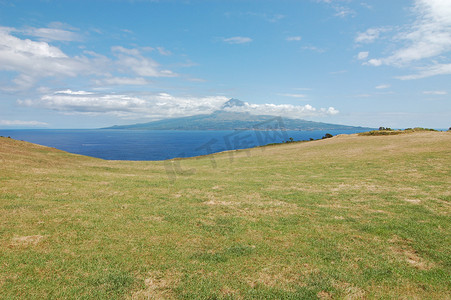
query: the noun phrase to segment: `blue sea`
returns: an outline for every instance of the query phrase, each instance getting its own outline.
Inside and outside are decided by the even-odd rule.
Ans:
[[[242,149],[287,141],[291,138],[295,141],[314,139],[319,139],[327,133],[334,135],[357,133],[365,130],[316,131],[252,130],[220,131],[203,131],[143,130],[111,130],[107,129],[73,130],[62,129],[54,130],[47,129],[21,130],[0,130],[0,136],[8,137],[59,149],[72,153],[110,160],[164,160],[179,157],[191,157],[229,150]]]

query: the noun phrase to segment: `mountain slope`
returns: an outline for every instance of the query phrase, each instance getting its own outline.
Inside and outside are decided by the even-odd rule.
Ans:
[[[244,102],[237,99],[231,99],[222,106],[221,110],[216,111],[211,114],[205,114],[186,117],[166,119],[152,122],[129,125],[114,126],[103,129],[155,130],[225,130],[248,129],[261,129],[270,127],[275,129],[284,128],[287,130],[339,130],[370,129],[366,128],[317,122],[310,121],[299,119],[285,118],[268,115],[254,115],[244,112],[234,112],[229,110],[231,109],[244,106]]]

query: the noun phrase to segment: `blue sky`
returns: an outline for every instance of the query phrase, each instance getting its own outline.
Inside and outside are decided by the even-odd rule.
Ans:
[[[231,97],[248,102],[238,110],[256,114],[268,114],[333,123],[377,127],[382,126],[400,128],[416,126],[443,128],[451,127],[451,0],[435,0],[396,1],[388,0],[277,0],[203,1],[199,0],[109,1],[8,1],[0,0],[0,128],[93,128],[214,112]]]

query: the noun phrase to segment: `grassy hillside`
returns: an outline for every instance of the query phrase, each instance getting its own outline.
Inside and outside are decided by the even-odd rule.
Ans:
[[[0,137],[0,298],[40,299],[45,298],[163,299],[182,298],[236,299],[261,298],[272,299],[387,298],[450,299],[451,279],[451,132],[422,132],[392,136],[341,136],[319,141],[287,144],[166,162],[129,162],[107,161],[70,154],[57,150]]]

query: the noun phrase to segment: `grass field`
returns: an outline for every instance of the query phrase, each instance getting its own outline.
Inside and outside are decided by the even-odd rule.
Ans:
[[[292,143],[167,162],[141,162],[107,161],[65,153],[61,151],[0,137],[0,299],[41,299],[45,298],[110,299],[334,299],[338,298],[451,299],[451,132],[417,132],[392,136],[341,136],[313,142]]]

